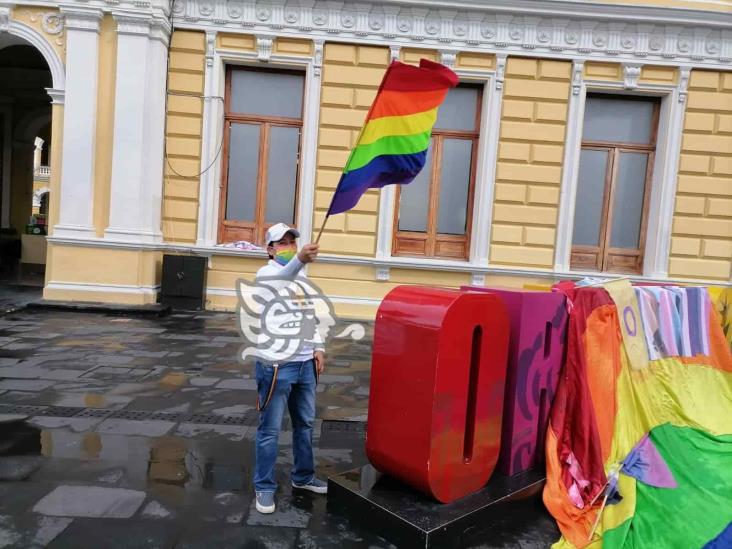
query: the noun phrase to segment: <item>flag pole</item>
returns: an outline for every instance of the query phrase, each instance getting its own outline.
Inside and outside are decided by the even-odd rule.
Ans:
[[[326,224],[328,219],[330,216],[330,214],[326,214],[325,218],[316,238],[315,242],[316,246],[318,244]]]

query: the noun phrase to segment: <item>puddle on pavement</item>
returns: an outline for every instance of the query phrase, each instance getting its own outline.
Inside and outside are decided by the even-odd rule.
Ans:
[[[61,481],[68,482],[70,475],[76,480],[96,482],[100,471],[114,469],[124,471],[116,480],[131,488],[150,490],[163,485],[177,487],[187,493],[203,490],[238,492],[251,491],[251,463],[253,456],[251,441],[235,442],[219,439],[199,440],[177,436],[147,437],[98,433],[93,431],[75,432],[69,426],[47,429],[39,428],[25,421],[0,424],[0,461],[10,457],[30,460],[46,458],[45,464],[35,471],[33,480]],[[46,418],[38,418],[41,423]]]

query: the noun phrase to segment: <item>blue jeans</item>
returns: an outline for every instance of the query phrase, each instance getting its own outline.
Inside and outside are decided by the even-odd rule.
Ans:
[[[291,475],[292,481],[296,484],[307,484],[314,476],[314,461],[312,445],[312,436],[315,413],[315,398],[316,380],[314,359],[302,362],[289,362],[280,364],[273,392],[269,403],[260,413],[259,423],[256,434],[254,483],[256,491],[274,492],[277,487],[274,474],[275,464],[278,453],[278,442],[285,406],[289,408],[293,429],[293,443],[294,465]],[[260,407],[264,406],[272,384],[274,373],[274,367],[256,362],[256,377]]]

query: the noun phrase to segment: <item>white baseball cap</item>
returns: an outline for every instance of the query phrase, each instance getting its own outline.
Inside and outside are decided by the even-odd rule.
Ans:
[[[293,234],[297,239],[300,235],[299,231],[283,223],[278,223],[273,225],[266,231],[265,236],[265,245],[269,246],[268,245],[272,242],[278,241],[284,237],[288,232]]]

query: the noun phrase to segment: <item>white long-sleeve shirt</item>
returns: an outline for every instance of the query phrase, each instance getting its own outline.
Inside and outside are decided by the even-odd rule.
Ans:
[[[299,280],[307,283],[307,277],[300,273],[305,265],[296,255],[284,266],[271,259],[256,272],[256,283],[266,282],[266,284],[278,290],[283,290],[289,287],[297,294],[299,289],[295,281]],[[315,325],[313,338],[309,339],[304,339],[297,353],[286,361],[304,361],[312,359],[316,350],[324,351],[324,341]],[[295,312],[290,312],[277,315],[277,322],[279,326],[289,323],[297,323],[302,321],[302,316]],[[260,345],[258,354],[264,361],[272,363],[282,363],[267,348]],[[277,326],[261,326],[270,334],[276,332]],[[266,325],[267,320],[262,317],[261,322]],[[260,342],[268,338],[260,338]]]

